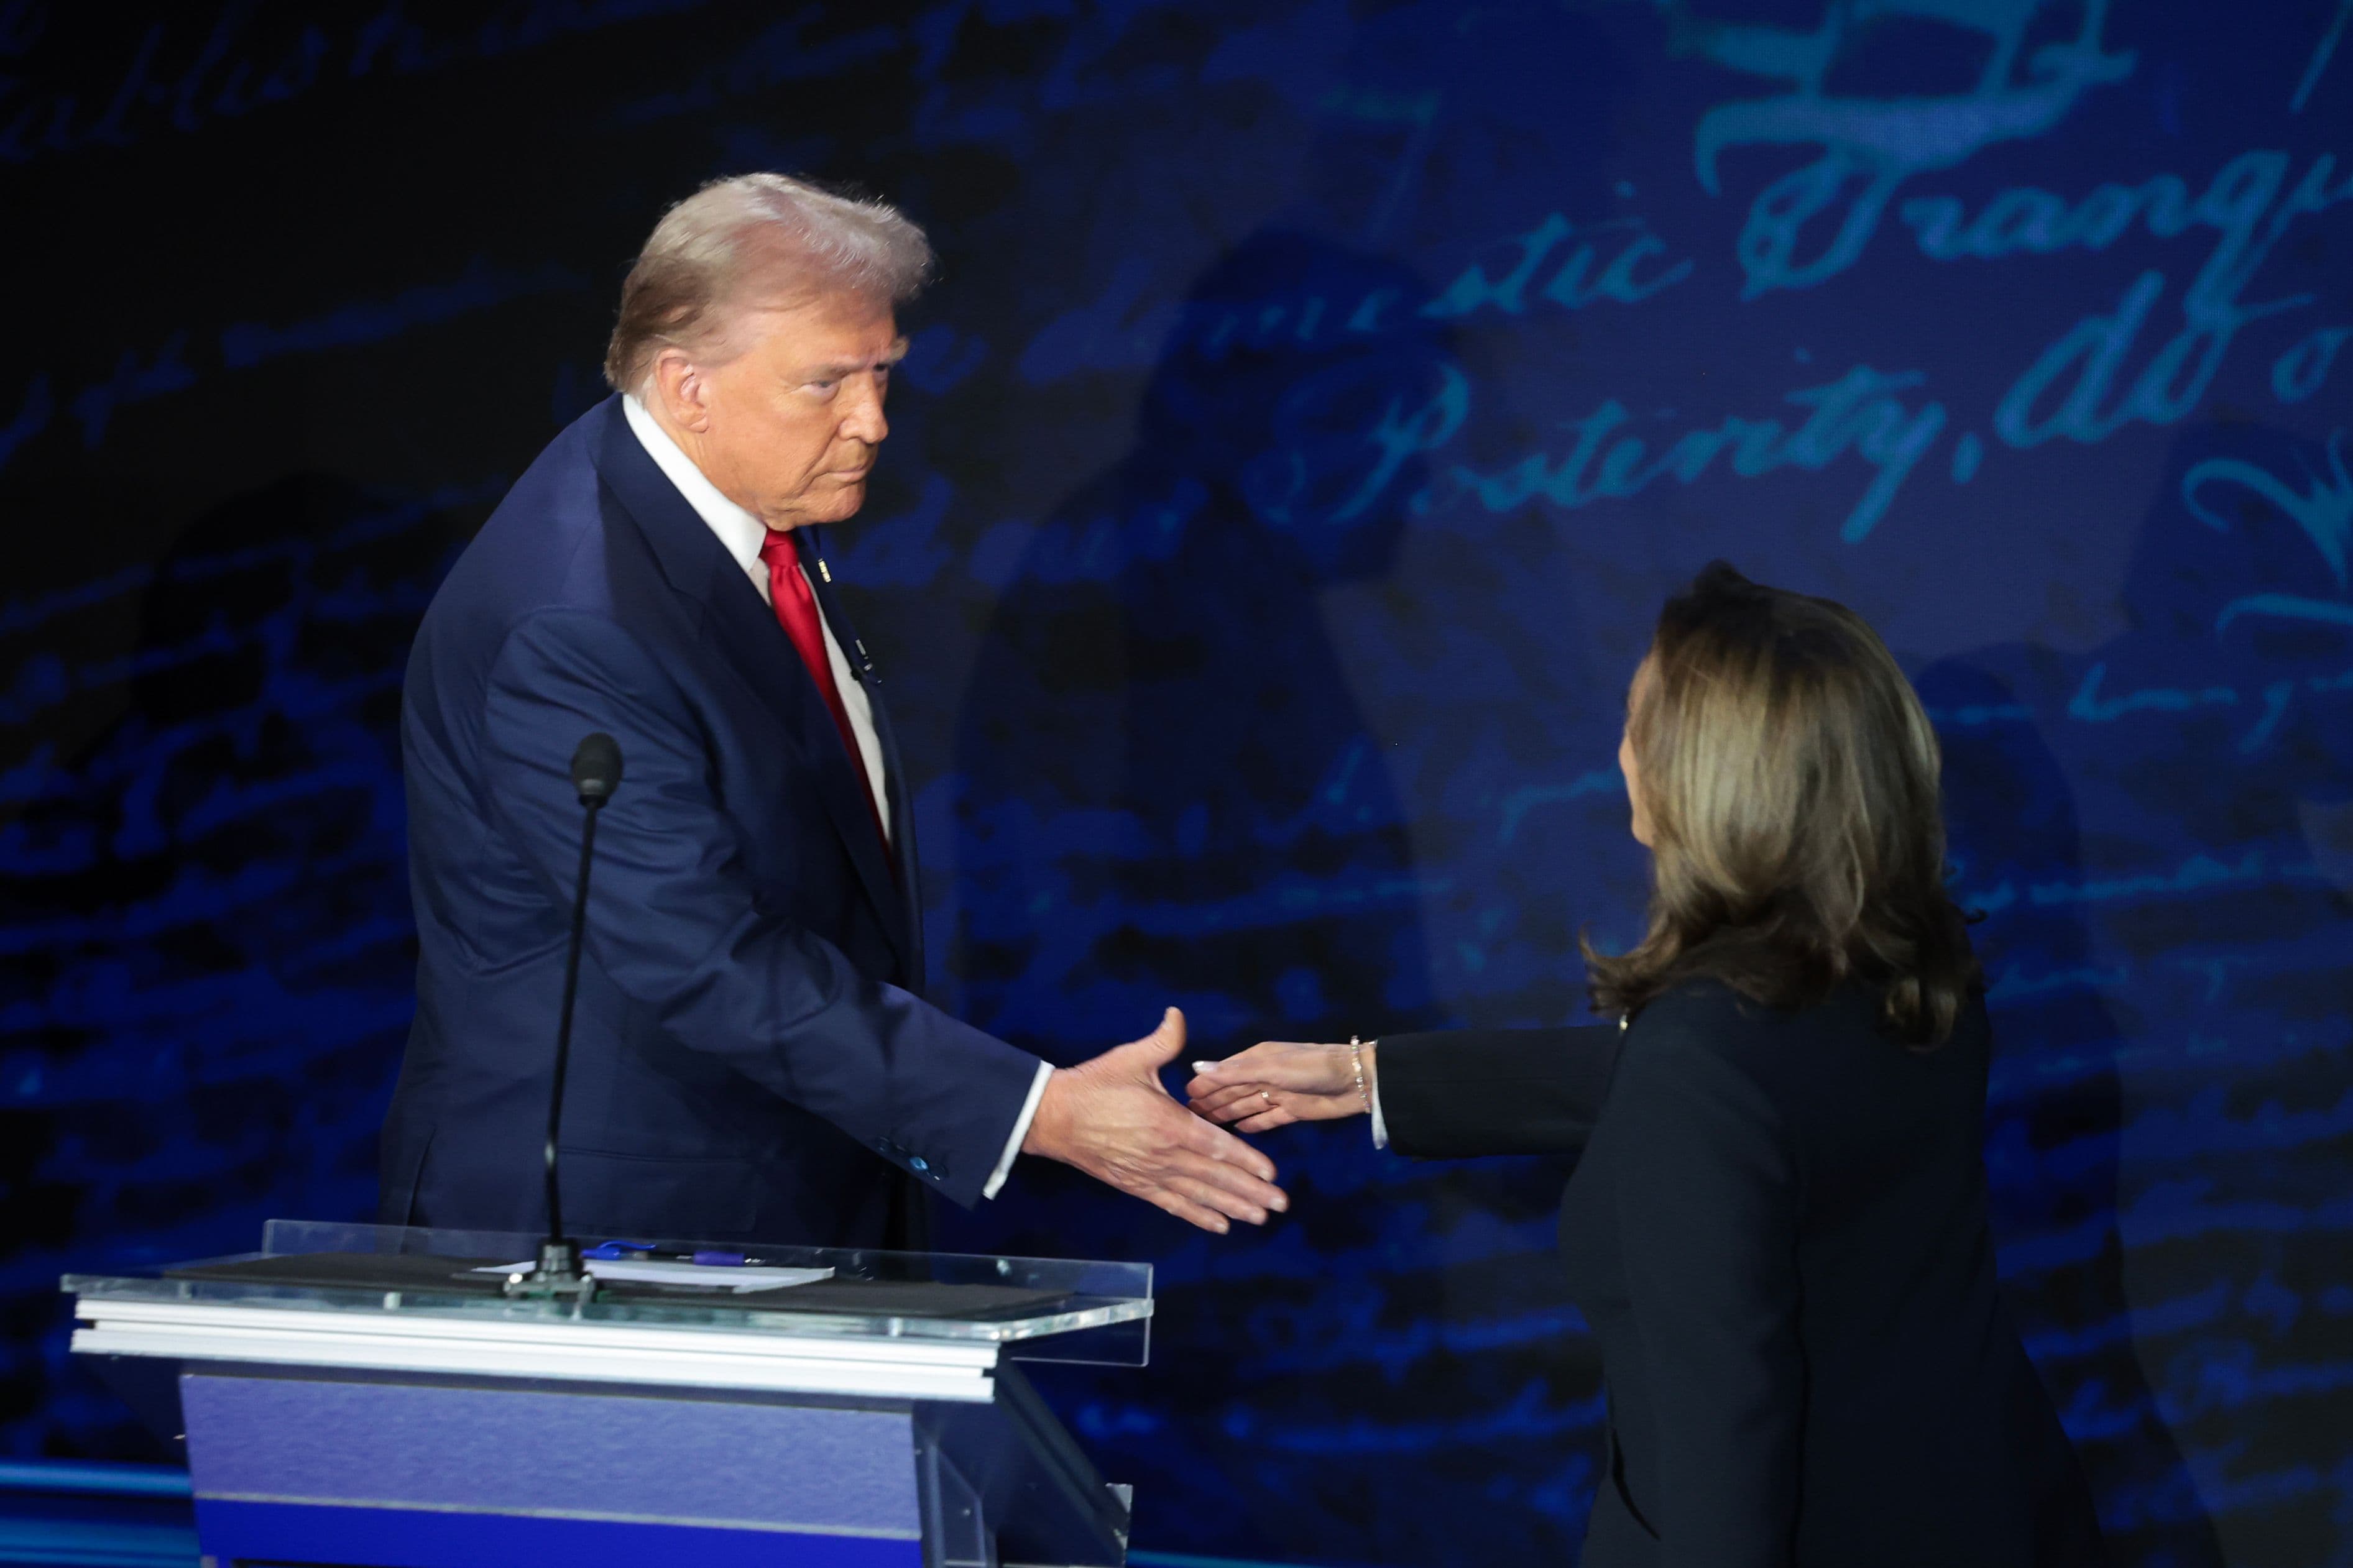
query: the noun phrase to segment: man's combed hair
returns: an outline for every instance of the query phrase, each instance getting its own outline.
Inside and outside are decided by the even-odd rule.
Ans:
[[[1597,1007],[1630,1014],[1682,980],[1712,976],[1762,1005],[1791,1008],[1820,1001],[1851,978],[1880,991],[1887,1029],[1916,1048],[1943,1043],[1980,977],[1961,912],[1947,891],[1937,742],[1914,690],[1883,642],[1858,616],[1833,602],[1758,585],[1718,562],[1666,606],[1636,687],[1628,727],[1653,842],[1653,889],[1646,936],[1628,953],[1609,957],[1585,946]]]
[[[605,362],[605,379],[617,391],[638,391],[661,350],[673,345],[699,354],[730,353],[729,331],[744,307],[839,290],[896,305],[912,299],[930,278],[934,258],[922,229],[887,203],[840,195],[790,176],[765,172],[715,180],[669,210],[649,237],[623,285],[620,308]]]

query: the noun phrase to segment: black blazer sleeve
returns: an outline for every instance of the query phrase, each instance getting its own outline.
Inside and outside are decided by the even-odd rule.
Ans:
[[[1609,1086],[1620,1033],[1615,1025],[1536,1030],[1473,1030],[1381,1036],[1377,1046],[1377,1091],[1390,1146],[1398,1152],[1422,1158],[1453,1158],[1504,1154],[1581,1152]]]

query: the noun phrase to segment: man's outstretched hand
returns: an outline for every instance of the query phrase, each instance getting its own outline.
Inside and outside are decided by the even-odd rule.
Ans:
[[[1023,1145],[1023,1152],[1058,1160],[1207,1230],[1225,1234],[1235,1218],[1257,1225],[1288,1206],[1287,1195],[1273,1184],[1274,1163],[1241,1140],[1187,1111],[1170,1097],[1158,1078],[1159,1069],[1181,1055],[1186,1038],[1183,1015],[1170,1007],[1155,1033],[1050,1076]]]

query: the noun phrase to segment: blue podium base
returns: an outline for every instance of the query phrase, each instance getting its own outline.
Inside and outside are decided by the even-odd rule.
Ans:
[[[483,1564],[692,1563],[719,1568],[789,1563],[815,1568],[922,1568],[923,1526],[913,1425],[910,1408],[816,1406],[740,1394],[670,1399],[585,1384],[561,1388],[367,1381],[297,1374],[246,1375],[210,1372],[183,1376],[199,1545],[214,1568],[283,1563],[322,1568],[471,1568]]]
[[[707,1568],[921,1568],[923,1553],[920,1541],[610,1520],[199,1499],[195,1511],[205,1554],[218,1568],[251,1568],[285,1563],[347,1568],[479,1568],[482,1565],[562,1562],[573,1568],[687,1562]]]

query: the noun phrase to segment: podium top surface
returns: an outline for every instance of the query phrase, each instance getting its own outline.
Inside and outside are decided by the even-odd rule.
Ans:
[[[504,1290],[511,1272],[527,1271],[539,1246],[537,1236],[271,1220],[259,1252],[168,1265],[151,1274],[69,1274],[62,1282],[86,1320],[144,1304],[322,1314],[318,1323],[357,1317],[377,1326],[403,1321],[600,1329],[893,1343],[989,1346],[1022,1358],[1140,1363],[1143,1331],[1153,1310],[1150,1265],[707,1243],[653,1237],[589,1238],[591,1270],[603,1269],[596,1301],[514,1298]]]

